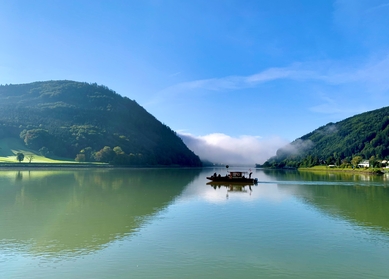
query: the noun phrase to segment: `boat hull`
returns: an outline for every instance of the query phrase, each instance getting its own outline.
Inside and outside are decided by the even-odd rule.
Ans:
[[[250,178],[239,178],[221,177],[205,177],[209,180],[216,183],[241,184],[255,184],[256,179]]]

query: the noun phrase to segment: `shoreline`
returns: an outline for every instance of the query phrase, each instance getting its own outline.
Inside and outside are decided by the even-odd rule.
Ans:
[[[67,163],[0,163],[0,169],[4,169],[15,168],[17,169],[22,168],[103,168],[112,167],[111,165],[87,164]]]
[[[334,167],[318,166],[313,166],[315,167],[311,167],[289,168],[258,168],[258,167],[255,169],[272,170],[292,171],[311,172],[336,172],[340,173],[340,172],[344,173],[353,174],[365,174],[378,175],[382,175],[388,173],[389,173],[389,169],[377,168],[354,168],[356,169],[348,168],[338,168]]]
[[[295,170],[301,171],[305,171],[322,172],[340,172],[349,173],[364,174],[381,175],[385,173],[381,168],[371,169],[364,169],[354,168],[356,169],[348,168],[338,168],[330,167],[332,168],[327,167],[323,167],[319,166],[320,167],[303,168],[299,168]]]
[[[174,165],[170,166],[162,165],[122,165],[100,164],[76,163],[0,163],[0,170],[5,169],[64,169],[118,169],[147,168],[198,168],[200,167],[180,166]]]

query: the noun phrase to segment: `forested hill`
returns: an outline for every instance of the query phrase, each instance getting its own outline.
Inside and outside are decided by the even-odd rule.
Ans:
[[[384,159],[389,160],[389,106],[383,108],[357,115],[336,123],[330,123],[296,140],[287,146],[278,150],[276,156],[269,159],[263,166],[266,167],[309,167],[322,164],[333,164],[338,166],[350,164],[352,159],[358,156],[359,160],[363,159],[368,160],[373,164]]]
[[[93,84],[70,81],[47,81],[16,85],[0,85],[0,138],[13,138],[23,141],[27,148],[37,151],[48,157],[57,156],[75,159],[79,161],[99,161],[127,165],[164,165],[201,166],[200,160],[171,129],[159,121],[134,101],[120,95],[104,86]]]

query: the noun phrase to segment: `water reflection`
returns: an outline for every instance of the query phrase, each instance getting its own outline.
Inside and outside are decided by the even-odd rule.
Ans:
[[[358,225],[385,232],[389,232],[389,218],[386,216],[389,211],[389,191],[388,178],[386,175],[382,176],[363,174],[343,173],[325,173],[307,172],[287,171],[283,172],[275,171],[265,171],[270,180],[277,180],[277,186],[280,192],[287,192],[291,193],[305,203],[311,205],[325,213],[336,218],[341,218],[352,222]]]
[[[354,184],[359,182],[363,185],[367,186],[371,185],[384,186],[388,186],[389,180],[388,174],[382,175],[384,176],[360,173],[348,172],[335,172],[327,171],[319,172],[305,171],[283,170],[279,170],[257,169],[257,172],[266,174],[267,179],[271,180],[288,181],[316,181],[339,182],[345,182],[349,183],[351,182]]]
[[[0,242],[3,247],[9,247],[20,246],[22,250],[27,247],[32,253],[46,255],[64,253],[79,253],[85,251],[89,252],[98,249],[113,240],[136,231],[148,217],[161,210],[173,201],[181,192],[185,186],[195,179],[201,170],[189,169],[142,169],[140,170],[102,170],[18,171],[0,171]]]
[[[228,199],[231,193],[232,194],[238,193],[243,194],[247,194],[247,192],[250,196],[252,192],[252,187],[254,187],[254,185],[247,185],[237,184],[229,183],[231,184],[225,183],[216,183],[210,182],[206,184],[210,186],[214,189],[214,190],[224,188],[226,188],[226,198]]]
[[[345,173],[307,172],[257,169],[254,175],[259,181],[258,185],[251,186],[245,185],[228,185],[208,183],[202,178],[221,169],[215,168],[202,173],[200,177],[185,190],[182,195],[196,197],[212,203],[223,203],[236,200],[247,202],[253,202],[257,200],[265,200],[271,202],[280,203],[292,199],[296,199],[317,209],[326,214],[336,218],[340,218],[361,226],[366,226],[375,230],[389,232],[389,219],[386,214],[389,210],[389,187],[388,176],[381,176],[362,174]]]
[[[177,199],[182,201],[195,199],[215,204],[221,204],[238,202],[245,203],[259,203],[263,202],[280,203],[296,199],[327,215],[386,233],[389,233],[389,219],[386,214],[389,210],[389,188],[386,176],[373,176],[333,173],[314,173],[291,171],[256,170],[254,175],[260,182],[256,186],[242,185],[207,185],[206,176],[215,172],[215,169],[144,169],[140,170],[79,170],[37,171],[0,171],[0,246],[4,249],[29,251],[37,255],[55,255],[66,253],[74,254],[95,251],[117,239],[135,233],[146,224],[150,219]]]
[[[385,260],[388,256],[389,235],[385,212],[389,211],[387,183],[384,177],[364,179],[340,175],[256,170],[255,175],[261,182],[252,188],[231,185],[209,186],[206,177],[215,170],[172,169],[168,170],[134,170],[24,171],[18,172],[0,171],[0,278],[106,278],[201,278],[206,277],[229,278],[257,278],[259,273],[264,278],[385,278],[388,272]]]
[[[350,186],[338,185],[299,185],[294,187],[299,196],[304,202],[314,206],[318,209],[337,218],[345,219],[353,222],[359,225],[366,226],[384,231],[389,232],[389,219],[387,215],[389,208],[388,202],[389,198],[389,187],[372,186],[368,187],[359,185]],[[281,189],[288,186],[282,185],[278,185]]]

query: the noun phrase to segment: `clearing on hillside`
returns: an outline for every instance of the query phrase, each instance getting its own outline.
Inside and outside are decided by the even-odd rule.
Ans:
[[[33,156],[31,163],[77,163],[68,159],[58,160],[45,157],[38,153],[34,151],[27,148],[23,143],[21,139],[13,138],[2,138],[0,141],[0,162],[9,163],[14,163],[19,161],[16,158],[16,154],[20,152],[24,154],[24,163],[29,161],[28,157]]]

